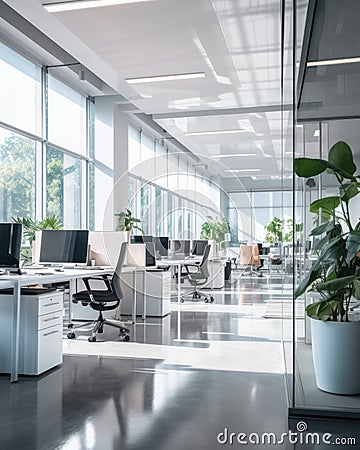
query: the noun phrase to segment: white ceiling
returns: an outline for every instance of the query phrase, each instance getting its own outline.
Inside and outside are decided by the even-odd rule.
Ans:
[[[246,172],[236,173],[236,176],[266,178],[278,176],[284,166],[281,156],[281,125],[279,107],[281,98],[280,83],[280,0],[161,0],[56,13],[48,13],[41,4],[46,0],[6,0],[6,2],[138,108],[139,112],[154,115],[154,120],[193,152],[205,160],[210,169],[227,178],[235,175],[224,170],[260,168],[260,173]],[[205,78],[177,81],[166,81],[129,85],[124,79],[129,78],[194,72],[205,72]],[[238,129],[245,130],[237,134],[188,135],[187,133]],[[211,154],[253,153],[257,156],[214,159]],[[290,156],[284,170],[291,171]],[[285,86],[290,88],[290,80],[286,80]],[[285,113],[284,122],[290,117]]]

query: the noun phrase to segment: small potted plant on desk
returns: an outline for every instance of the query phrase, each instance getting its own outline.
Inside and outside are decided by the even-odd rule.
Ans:
[[[311,202],[310,211],[316,215],[317,225],[309,234],[317,239],[314,247],[318,257],[311,269],[297,287],[295,293],[296,298],[303,294],[310,286],[320,294],[320,300],[307,306],[306,310],[311,322],[313,358],[317,388],[331,393],[348,395],[360,393],[360,323],[351,309],[352,298],[360,299],[360,222],[352,223],[350,213],[350,204],[359,194],[359,175],[355,175],[356,170],[351,149],[345,142],[339,141],[329,151],[328,160],[304,158],[295,158],[295,172],[300,177],[307,178],[316,176],[326,171],[334,176],[339,188],[338,195],[325,197]]]
[[[125,211],[115,214],[115,216],[118,216],[118,222],[116,230],[119,231],[125,231],[127,235],[127,240],[129,243],[130,239],[130,233],[135,229],[139,230],[143,234],[143,230],[138,226],[140,224],[141,220],[133,216],[131,211],[130,210],[126,208]]]

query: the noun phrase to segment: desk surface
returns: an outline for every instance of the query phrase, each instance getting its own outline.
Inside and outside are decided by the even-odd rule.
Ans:
[[[15,283],[24,286],[30,284],[37,284],[67,281],[72,279],[99,276],[111,273],[114,270],[110,267],[107,269],[86,270],[72,269],[65,269],[61,272],[58,272],[52,269],[29,269],[26,274],[20,275],[15,274],[7,275],[1,275],[0,278],[1,286],[3,286],[3,282],[11,282],[10,286]]]

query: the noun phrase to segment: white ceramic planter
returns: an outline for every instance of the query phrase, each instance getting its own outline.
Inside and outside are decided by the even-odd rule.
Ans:
[[[311,319],[312,348],[315,373],[317,387],[322,390],[334,394],[351,395],[360,394],[360,322],[327,322]]]

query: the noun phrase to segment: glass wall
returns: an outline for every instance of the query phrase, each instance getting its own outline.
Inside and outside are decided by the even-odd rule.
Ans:
[[[313,337],[311,331],[311,321],[306,315],[302,319],[294,318],[296,327],[295,344],[295,359],[298,369],[294,376],[294,382],[296,387],[293,406],[295,415],[299,408],[310,416],[315,415],[331,416],[344,414],[348,417],[359,417],[360,405],[359,395],[336,395],[317,388],[312,351],[313,343]],[[360,122],[360,118],[326,121],[301,122],[297,128],[297,155],[312,158],[327,159],[329,150],[337,141],[344,141],[352,148],[355,166],[360,167],[360,157],[357,144],[357,132]],[[304,224],[301,250],[298,254],[297,274],[297,283],[304,278],[318,259],[321,249],[316,246],[316,239],[321,238],[309,235],[314,225],[314,214],[310,212],[310,204],[319,198],[338,195],[338,184],[334,176],[326,173],[306,179],[297,177],[296,184],[302,193],[303,201],[302,215]],[[350,215],[355,225],[359,220],[359,213],[360,201],[358,196],[350,200]],[[298,301],[303,302],[305,306],[319,299],[319,294],[310,288]],[[342,226],[345,232],[346,227]],[[355,173],[359,173],[359,168]]]
[[[201,226],[208,215],[215,217],[223,217],[220,208],[220,195],[221,189],[213,182],[197,172],[183,155],[174,149],[165,146],[163,141],[155,138],[134,126],[129,126],[129,188],[130,208],[136,217],[141,217],[141,225],[145,234],[160,235],[168,235],[172,239],[177,238],[192,239],[200,236]]]

